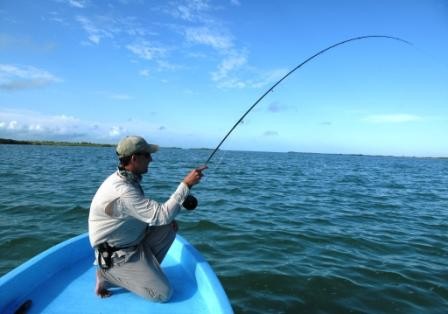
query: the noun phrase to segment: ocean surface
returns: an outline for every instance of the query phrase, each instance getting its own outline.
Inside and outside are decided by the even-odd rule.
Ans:
[[[220,151],[211,162],[203,180],[193,191],[201,205],[194,211],[183,211],[178,217],[180,233],[204,255],[221,280],[236,313],[448,313],[448,159],[381,157],[338,155]],[[116,161],[113,148],[0,145],[0,274],[4,274],[28,259],[55,244],[86,231],[90,201],[101,182],[116,169]],[[143,185],[146,195],[159,201],[167,199],[187,172],[205,161],[211,152],[207,150],[162,149],[154,158],[150,171],[144,178]]]

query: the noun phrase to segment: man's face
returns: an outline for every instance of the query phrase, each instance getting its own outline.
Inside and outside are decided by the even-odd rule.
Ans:
[[[149,163],[152,161],[152,157],[150,153],[138,153],[134,154],[135,158],[133,159],[136,173],[141,174],[146,173],[148,170]]]

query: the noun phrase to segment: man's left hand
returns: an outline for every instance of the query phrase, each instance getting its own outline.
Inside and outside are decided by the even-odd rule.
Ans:
[[[179,228],[177,221],[173,220],[172,223],[173,230],[176,232],[178,232]]]

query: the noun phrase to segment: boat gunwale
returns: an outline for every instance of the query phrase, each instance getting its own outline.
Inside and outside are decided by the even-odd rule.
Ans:
[[[33,257],[4,275],[0,279],[0,313],[13,313],[23,304],[28,300],[28,296],[60,271],[68,267],[81,260],[91,257],[93,263],[94,259],[94,251],[85,249],[86,244],[90,246],[87,233],[82,234],[66,240],[51,247]],[[180,263],[189,270],[188,272],[198,284],[198,290],[210,306],[210,312],[220,309],[220,313],[233,313],[229,300],[217,276],[208,263],[196,248],[195,248],[180,235],[176,235],[170,255],[176,262]],[[24,278],[31,275],[32,279],[28,278],[25,281],[34,284],[26,286],[26,291],[22,291],[24,286],[20,285]],[[189,261],[189,266],[182,264],[186,261]]]

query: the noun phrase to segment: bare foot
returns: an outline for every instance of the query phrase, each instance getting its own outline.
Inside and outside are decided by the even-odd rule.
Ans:
[[[96,284],[95,291],[96,295],[102,298],[106,298],[110,296],[111,296],[111,292],[105,288],[105,283],[103,279],[101,277],[99,273],[99,270],[97,270],[96,275]]]

